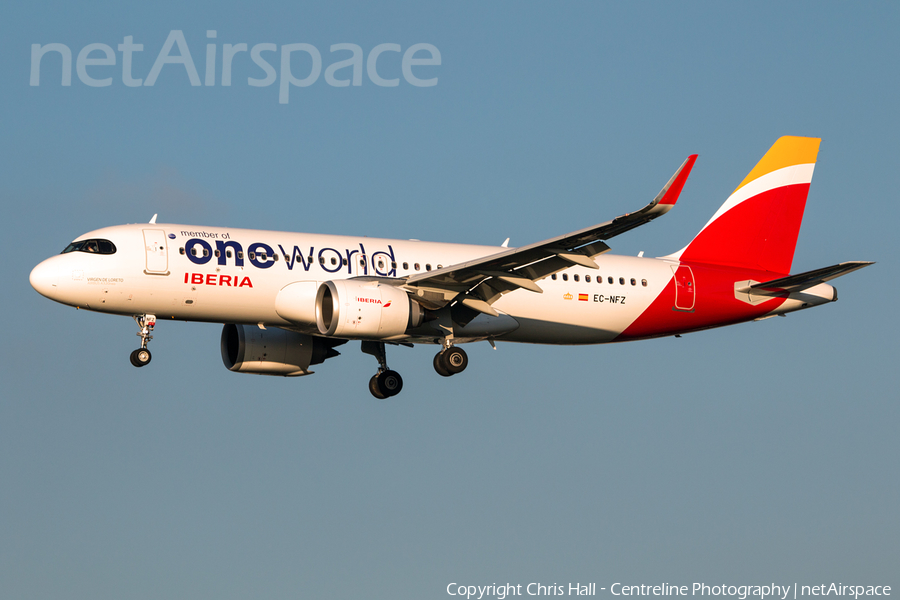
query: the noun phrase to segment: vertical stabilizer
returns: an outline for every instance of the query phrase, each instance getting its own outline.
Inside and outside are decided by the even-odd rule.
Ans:
[[[789,274],[820,142],[819,138],[785,136],[779,138],[689,245],[671,257],[687,262],[698,262],[761,269],[781,274]]]

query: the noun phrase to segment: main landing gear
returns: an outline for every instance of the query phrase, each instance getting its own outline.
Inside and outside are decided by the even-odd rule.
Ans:
[[[383,342],[361,341],[361,348],[362,352],[372,355],[378,360],[379,366],[378,372],[369,380],[369,389],[373,396],[380,399],[384,399],[398,394],[402,389],[403,382],[401,376],[395,371],[388,369],[386,361],[385,345]]]
[[[130,354],[130,361],[134,367],[141,367],[147,365],[151,360],[152,356],[150,352],[147,348],[148,343],[153,337],[151,333],[155,327],[156,319],[155,315],[137,315],[133,317],[140,330],[137,334],[141,339],[141,347]]]
[[[433,364],[435,371],[442,376],[448,377],[461,372],[467,367],[468,359],[465,351],[460,348],[453,346],[447,346],[434,357]]]
[[[384,399],[396,395],[402,390],[403,381],[399,373],[388,368],[386,361],[385,344],[381,342],[369,341],[361,341],[361,352],[372,355],[378,360],[379,366],[378,372],[369,380],[369,390],[375,398]],[[443,349],[434,358],[433,364],[437,373],[446,377],[462,372],[468,366],[468,359],[465,351],[452,345],[449,339],[445,339]]]

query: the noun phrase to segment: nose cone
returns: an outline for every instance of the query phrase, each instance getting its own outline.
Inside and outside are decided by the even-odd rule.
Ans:
[[[57,291],[59,278],[59,267],[58,262],[54,260],[55,257],[44,261],[37,265],[32,271],[29,278],[30,284],[37,292],[46,297],[54,299]]]

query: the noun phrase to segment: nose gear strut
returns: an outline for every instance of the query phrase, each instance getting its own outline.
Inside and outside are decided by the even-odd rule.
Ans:
[[[147,348],[149,340],[153,338],[151,334],[156,324],[156,315],[145,314],[147,315],[134,315],[133,318],[141,330],[136,334],[141,338],[141,347],[130,354],[130,362],[136,367],[141,367],[147,365],[151,360],[152,356],[150,352]]]

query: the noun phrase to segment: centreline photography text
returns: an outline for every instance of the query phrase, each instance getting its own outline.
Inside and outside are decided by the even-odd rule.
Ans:
[[[446,588],[447,595],[471,599],[492,598],[503,600],[509,596],[596,596],[599,592],[617,596],[691,596],[712,597],[721,596],[734,597],[738,600],[776,598],[783,600],[802,597],[831,596],[852,597],[856,600],[863,596],[891,596],[891,587],[883,585],[848,585],[838,582],[807,585],[794,583],[781,585],[775,583],[758,585],[752,584],[711,584],[703,582],[695,582],[689,585],[665,584],[624,584],[617,581],[608,587],[598,587],[596,583],[555,583],[549,584],[534,582],[526,584],[512,584],[469,585],[452,582]]]

